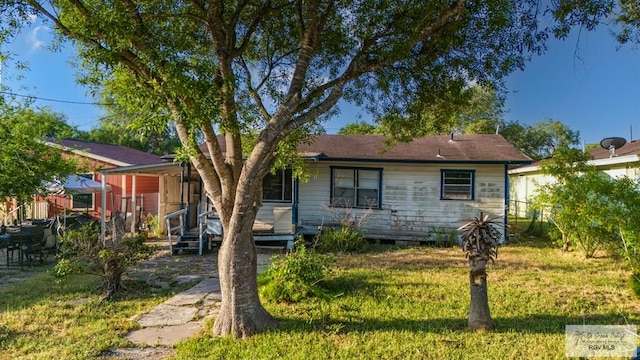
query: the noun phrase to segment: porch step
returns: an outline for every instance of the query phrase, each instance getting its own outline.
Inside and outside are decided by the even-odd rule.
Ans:
[[[176,254],[182,251],[192,251],[199,252],[200,249],[199,238],[197,235],[188,235],[186,234],[182,236],[178,236],[178,241],[173,247],[173,253]]]

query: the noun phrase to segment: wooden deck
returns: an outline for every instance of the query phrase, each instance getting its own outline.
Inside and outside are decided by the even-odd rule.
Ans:
[[[169,246],[172,253],[176,254],[184,252],[197,252],[201,255],[206,250],[211,250],[214,246],[219,246],[222,241],[222,236],[211,232],[206,225],[201,224],[202,228],[198,227],[183,231],[181,236],[179,226],[172,227],[171,231],[177,232],[168,236]],[[284,251],[288,251],[292,249],[296,238],[302,235],[302,228],[298,228],[295,232],[281,233],[274,232],[274,225],[266,222],[256,221],[253,228],[253,236],[257,247],[273,249],[280,249]]]

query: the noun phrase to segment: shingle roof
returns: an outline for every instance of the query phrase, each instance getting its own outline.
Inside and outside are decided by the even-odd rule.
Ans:
[[[376,135],[324,135],[316,137],[312,143],[301,145],[298,150],[307,153],[318,153],[321,158],[337,160],[364,160],[433,162],[437,161],[446,162],[488,162],[511,163],[528,163],[532,160],[509,143],[500,135],[483,134],[483,135],[428,136],[416,139],[409,143],[399,143],[389,148],[384,144],[388,137]]]
[[[131,165],[136,165],[157,163],[162,161],[160,157],[156,155],[133,149],[124,146],[83,141],[77,140],[66,139],[54,142],[58,144],[71,149],[82,151],[104,158],[106,160],[110,159],[114,162],[125,163]]]
[[[615,156],[636,155],[640,155],[640,141],[636,140],[631,141],[627,143],[621,147],[615,150]],[[608,150],[598,146],[598,147],[590,149],[587,152],[591,154],[595,159],[600,159],[609,158],[610,154]]]

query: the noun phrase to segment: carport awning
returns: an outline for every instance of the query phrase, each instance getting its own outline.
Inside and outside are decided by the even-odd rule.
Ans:
[[[85,194],[100,193],[102,190],[102,183],[90,179],[75,175],[69,175],[63,181],[59,180],[45,184],[45,188],[48,193],[57,194]],[[110,185],[106,184],[106,191],[111,191]]]
[[[172,175],[180,175],[181,171],[180,163],[172,161],[165,161],[159,163],[138,165],[124,166],[100,170],[103,175],[117,175],[115,174],[128,175],[155,176]],[[308,152],[303,152],[301,155],[305,161],[316,161],[324,155],[322,153]],[[192,168],[192,174],[196,174],[196,170]],[[173,158],[167,157],[170,160]]]
[[[160,163],[116,167],[114,168],[102,169],[100,172],[105,175],[114,175],[118,174],[123,175],[147,175],[145,176],[179,175],[181,171],[180,163],[168,162],[162,162]]]

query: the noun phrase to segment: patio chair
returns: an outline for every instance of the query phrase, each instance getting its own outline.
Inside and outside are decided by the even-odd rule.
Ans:
[[[44,262],[43,245],[44,227],[40,225],[23,225],[21,226],[12,226],[7,228],[7,233],[10,234],[10,239],[6,249],[7,265],[8,267],[14,260],[14,255],[16,251],[18,254],[18,261],[21,267],[25,261],[29,264],[33,264],[35,261]]]

